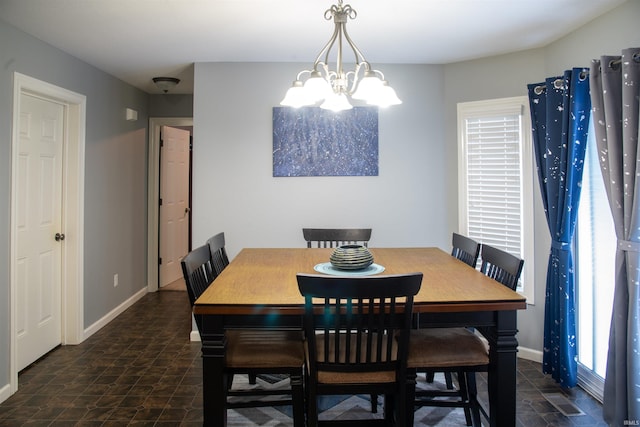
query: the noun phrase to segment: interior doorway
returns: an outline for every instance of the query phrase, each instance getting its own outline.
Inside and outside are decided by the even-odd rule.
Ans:
[[[22,370],[62,343],[61,320],[61,289],[62,249],[65,244],[61,221],[62,213],[62,173],[65,125],[64,120],[64,105],[56,101],[23,92],[20,96],[20,111],[17,162],[15,174],[15,188],[16,216],[14,234],[16,249],[12,260],[16,270],[17,306],[18,320],[16,324],[17,370]]]
[[[162,180],[161,155],[161,148],[160,143],[162,126],[166,126],[183,129],[188,129],[192,135],[193,122],[193,118],[149,118],[149,125],[148,178],[148,225],[147,288],[149,292],[154,292],[158,290],[160,284],[159,257],[161,233],[160,226],[160,188]],[[191,204],[189,201],[189,210],[186,214],[191,215],[190,208]],[[190,226],[189,228],[189,246],[190,248]]]
[[[162,288],[183,278],[181,262],[188,253],[190,249],[191,200],[190,196],[191,130],[168,126],[161,126],[161,133],[160,174],[159,233],[159,287]]]
[[[18,390],[18,373],[22,363],[18,359],[19,338],[22,319],[25,313],[20,299],[22,273],[28,274],[21,265],[20,247],[25,243],[21,237],[22,222],[29,209],[24,208],[22,184],[32,178],[24,159],[21,141],[29,131],[30,114],[22,103],[29,99],[37,99],[44,105],[52,105],[61,109],[61,118],[56,125],[50,124],[47,117],[40,121],[40,126],[52,129],[61,124],[63,128],[60,138],[62,161],[50,172],[61,176],[60,200],[56,202],[59,219],[55,221],[61,241],[64,233],[64,244],[59,246],[60,256],[50,257],[58,266],[49,265],[49,270],[59,274],[60,285],[55,288],[56,295],[43,295],[44,289],[35,289],[35,298],[53,298],[59,309],[60,321],[57,327],[60,333],[59,340],[62,344],[79,344],[84,338],[83,298],[84,186],[84,164],[86,97],[63,88],[14,72],[13,120],[11,175],[10,266],[10,390],[12,394]],[[45,238],[53,241],[56,235],[49,232]],[[48,205],[46,196],[42,201]]]

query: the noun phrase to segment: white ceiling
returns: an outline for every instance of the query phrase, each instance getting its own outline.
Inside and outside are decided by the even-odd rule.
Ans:
[[[171,93],[193,93],[193,62],[312,62],[333,31],[333,24],[323,18],[324,11],[338,1],[326,0],[0,0],[0,19],[148,93],[160,93],[150,79],[155,76],[173,76],[183,80]],[[442,64],[545,46],[627,0],[346,0],[359,14],[346,25],[350,35],[370,63]]]

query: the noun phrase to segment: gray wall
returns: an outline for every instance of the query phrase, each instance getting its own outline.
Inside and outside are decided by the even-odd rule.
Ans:
[[[439,103],[444,99],[443,67],[427,65],[385,65],[381,68],[403,101],[402,105],[379,111],[379,177],[330,177],[272,178],[272,108],[278,105],[298,71],[309,64],[264,64],[200,63],[195,66],[194,123],[193,181],[193,244],[201,244],[216,232],[225,231],[230,255],[234,256],[242,247],[303,247],[302,227],[373,227],[371,246],[417,246],[429,244],[445,247],[450,238],[449,227],[448,195],[442,178],[448,175],[443,159],[446,153],[443,123],[444,115]]]
[[[84,273],[84,328],[90,326],[146,286],[146,155],[149,95],[0,21],[0,350],[0,389],[9,383],[9,345],[10,339],[9,296],[9,260],[11,147],[13,111],[13,71],[39,79],[86,96],[86,145]],[[138,110],[138,122],[125,122],[125,107]],[[114,273],[119,273],[119,287],[113,288]]]
[[[193,94],[168,94],[157,94],[149,96],[149,108],[148,115],[150,118],[159,117],[193,117]]]

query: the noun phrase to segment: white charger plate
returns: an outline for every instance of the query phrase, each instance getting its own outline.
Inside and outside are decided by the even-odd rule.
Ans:
[[[363,269],[353,270],[347,270],[337,269],[329,262],[321,263],[314,266],[314,270],[320,273],[331,275],[340,276],[364,276],[377,274],[383,272],[385,269],[385,267],[374,263]]]

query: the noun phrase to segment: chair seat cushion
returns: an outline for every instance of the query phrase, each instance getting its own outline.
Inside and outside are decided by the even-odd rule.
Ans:
[[[227,340],[226,361],[226,366],[232,368],[273,368],[302,367],[304,363],[304,347],[301,331],[231,330],[227,330],[226,335]]]
[[[412,368],[441,368],[488,365],[489,361],[488,350],[486,344],[472,332],[465,328],[428,328],[411,331],[407,367]]]

